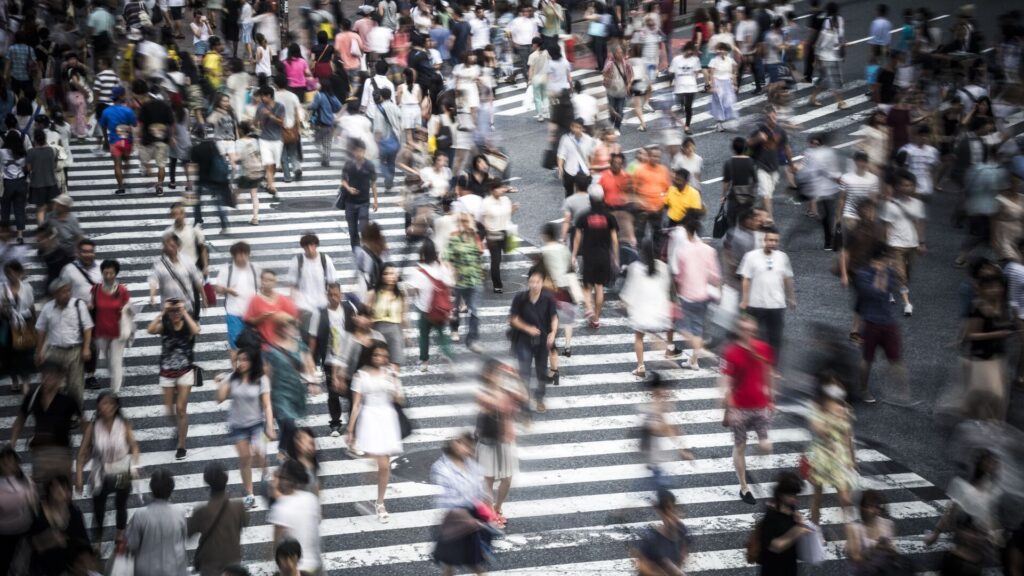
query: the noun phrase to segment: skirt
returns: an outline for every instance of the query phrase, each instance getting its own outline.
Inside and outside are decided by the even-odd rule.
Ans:
[[[403,104],[401,108],[401,120],[402,128],[408,130],[414,129],[422,126],[422,113],[419,104]]]
[[[253,23],[242,23],[241,26],[240,42],[247,45],[251,45],[254,44],[253,33]]]
[[[731,84],[717,83],[711,99],[711,114],[717,121],[721,122],[731,120],[736,118],[734,107],[736,102],[736,94],[735,90]]]
[[[491,533],[482,526],[478,529],[447,539],[442,536],[445,528],[452,524],[460,525],[479,519],[476,511],[468,509],[451,509],[443,519],[440,527],[436,530],[437,540],[433,554],[433,561],[449,566],[482,567],[488,562],[487,553],[490,549]]]
[[[60,194],[60,188],[57,186],[45,186],[43,187],[31,187],[29,190],[29,203],[30,203],[36,206],[41,206],[51,202]]]
[[[841,88],[843,83],[841,68],[842,61],[820,61],[821,70],[819,80],[819,84],[823,89],[837,90]]]
[[[384,336],[392,363],[402,365],[405,353],[404,348],[404,334],[400,324],[379,321],[373,323],[373,328],[379,332]]]
[[[483,474],[486,478],[502,479],[511,478],[519,472],[516,447],[514,442],[509,443],[487,444],[480,442],[477,445],[477,460]]]
[[[400,426],[397,413],[391,405],[373,405],[363,403],[356,423],[356,429],[355,448],[371,455],[397,455],[403,452]]]

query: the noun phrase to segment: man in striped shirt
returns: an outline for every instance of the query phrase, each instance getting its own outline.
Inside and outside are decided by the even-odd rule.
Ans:
[[[100,70],[95,77],[93,87],[93,91],[96,96],[95,111],[96,118],[100,118],[104,110],[113,104],[112,93],[113,88],[120,84],[120,80],[117,74],[111,67],[111,62],[109,58],[104,57],[97,59],[97,66]],[[101,135],[102,150],[109,151],[109,146],[106,131],[97,123],[97,129]]]

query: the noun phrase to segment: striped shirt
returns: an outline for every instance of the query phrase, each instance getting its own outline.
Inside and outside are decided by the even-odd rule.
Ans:
[[[863,176],[859,175],[855,172],[849,172],[840,177],[840,189],[846,196],[845,204],[843,210],[842,217],[847,218],[858,218],[857,209],[860,203],[869,197],[876,196],[879,192],[879,179],[877,175],[867,172]]]
[[[107,69],[98,73],[94,79],[93,90],[97,96],[98,102],[109,105],[113,103],[111,95],[113,88],[120,84],[120,80],[117,74],[112,69]]]
[[[1011,308],[1016,317],[1020,319],[1024,319],[1024,265],[1012,261],[1005,266],[1004,272],[1008,281],[1009,295],[1008,299]]]

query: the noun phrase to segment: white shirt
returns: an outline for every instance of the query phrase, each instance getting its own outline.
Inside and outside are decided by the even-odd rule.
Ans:
[[[700,60],[697,56],[686,57],[680,54],[674,57],[670,65],[670,70],[674,74],[673,89],[673,93],[696,93],[698,90],[697,77],[701,70]]]
[[[747,19],[737,23],[734,29],[734,33],[740,49],[743,54],[751,54],[754,52],[756,40],[759,30],[757,23],[751,19]]]
[[[344,303],[334,310],[326,308],[328,319],[328,333],[329,341],[327,342],[325,364],[344,367],[343,352],[347,347],[350,333],[345,330],[346,311]],[[317,338],[321,319],[320,314],[322,310],[318,309],[312,312],[309,328],[309,335]]]
[[[455,282],[454,278],[449,269],[439,263],[429,265],[419,264],[411,275],[409,281],[409,286],[415,290],[415,307],[421,312],[426,312],[430,310],[433,293],[433,283],[432,279],[440,281],[449,286],[454,286]],[[426,273],[422,269],[426,268]],[[427,277],[428,273],[431,278]]]
[[[165,230],[165,233],[170,232],[176,235],[180,239],[179,258],[194,263],[198,262],[199,258],[198,246],[199,247],[205,244],[205,238],[201,228],[185,223],[181,229],[177,229],[172,225]]]
[[[571,66],[565,57],[559,60],[550,60],[547,65],[546,71],[548,91],[551,93],[559,93],[570,88],[569,77],[571,73]]]
[[[288,536],[294,539],[300,544],[302,552],[298,567],[301,571],[316,572],[321,565],[320,532],[319,527],[321,516],[320,504],[316,496],[307,491],[297,490],[292,494],[285,496],[279,496],[269,512],[267,520],[270,524],[283,528]]]
[[[238,292],[238,296],[224,295],[224,308],[227,315],[243,317],[248,308],[249,302],[258,289],[260,269],[252,263],[242,268],[238,267],[233,261],[220,265],[215,285],[225,288],[230,288]],[[230,284],[228,279],[230,273]]]
[[[471,48],[473,51],[482,50],[491,43],[490,26],[490,22],[486,19],[474,18],[469,21],[471,32]]]
[[[284,108],[285,112],[283,128],[290,128],[295,126],[296,122],[301,120],[302,108],[302,104],[294,93],[288,90],[280,89],[275,90],[274,101],[281,104]]]
[[[103,281],[99,263],[94,261],[92,267],[86,267],[78,260],[65,265],[60,274],[60,278],[71,283],[71,289],[72,297],[83,300],[88,303],[92,301],[91,291],[94,284],[99,284]]]
[[[733,72],[736,64],[734,60],[729,56],[723,58],[715,56],[709,64],[709,68],[712,70],[713,78],[717,81],[721,81],[732,80],[734,76]]]
[[[520,46],[531,45],[533,38],[537,36],[539,32],[537,24],[535,20],[524,16],[518,16],[512,20],[508,26],[508,31],[511,36],[512,43]]]
[[[563,161],[563,169],[565,173],[574,176],[579,173],[590,174],[589,159],[593,152],[595,146],[593,138],[583,133],[578,141],[570,132],[562,136],[559,142],[557,153],[557,157]]]
[[[893,198],[883,204],[880,216],[882,220],[888,224],[887,242],[890,247],[899,248],[916,248],[919,244],[916,221],[925,217],[924,205],[919,199],[909,197],[900,199]]]
[[[909,143],[900,148],[907,153],[907,168],[916,177],[916,192],[924,195],[933,193],[933,185],[932,174],[934,167],[938,165],[940,158],[938,150],[930,145],[919,146],[913,143]]]
[[[367,39],[366,43],[369,52],[380,54],[388,54],[394,33],[390,28],[383,26],[375,26],[367,35]]]
[[[94,324],[85,302],[77,299],[72,298],[64,308],[58,308],[55,300],[50,300],[44,305],[36,322],[36,330],[40,332],[46,332],[46,345],[50,347],[59,347],[64,348],[81,345],[83,341],[83,331],[94,328]]]
[[[794,276],[788,255],[775,249],[770,255],[765,253],[763,249],[754,249],[746,253],[740,262],[737,272],[742,278],[750,279],[749,295],[747,305],[752,308],[780,309],[786,307],[785,280]]]
[[[373,91],[373,81],[375,81],[378,89],[382,90],[387,87],[391,92],[391,101],[394,102],[395,90],[393,83],[384,76],[376,75],[371,79],[367,79],[364,84],[361,106],[369,110],[375,108],[372,95]]]
[[[483,198],[473,193],[469,193],[459,197],[460,198],[453,203],[452,212],[459,213],[464,212],[472,215],[476,221],[480,221],[480,209]]]
[[[297,307],[303,310],[310,311],[327,306],[326,285],[336,281],[337,275],[331,256],[319,251],[313,259],[307,258],[304,253],[291,257],[286,277],[297,291],[294,300]],[[301,278],[299,276],[298,265],[299,259],[303,259]],[[321,264],[321,253],[324,259],[324,265]]]
[[[192,22],[190,26],[193,36],[193,43],[204,42],[208,41],[210,34],[210,29],[209,24],[205,22],[198,24],[196,22]]]
[[[850,172],[843,175],[840,179],[840,190],[846,194],[846,198],[842,216],[845,218],[851,218],[858,219],[857,210],[858,205],[866,199],[870,197],[875,196],[879,193],[879,180],[878,176],[866,170],[863,176],[859,175],[855,172]]]
[[[574,114],[576,118],[581,118],[585,126],[594,126],[598,112],[598,103],[596,98],[590,94],[582,93],[572,95],[572,101],[574,109]]]

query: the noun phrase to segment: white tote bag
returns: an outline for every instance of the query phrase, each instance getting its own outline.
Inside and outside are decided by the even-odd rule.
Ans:
[[[532,84],[527,84],[526,88],[523,94],[522,108],[525,112],[529,112],[535,110],[535,102],[533,96],[533,89]]]
[[[820,527],[808,520],[803,525],[810,531],[799,539],[797,543],[798,548],[797,550],[799,559],[801,562],[815,566],[823,562],[826,558],[826,554],[825,541]]]

